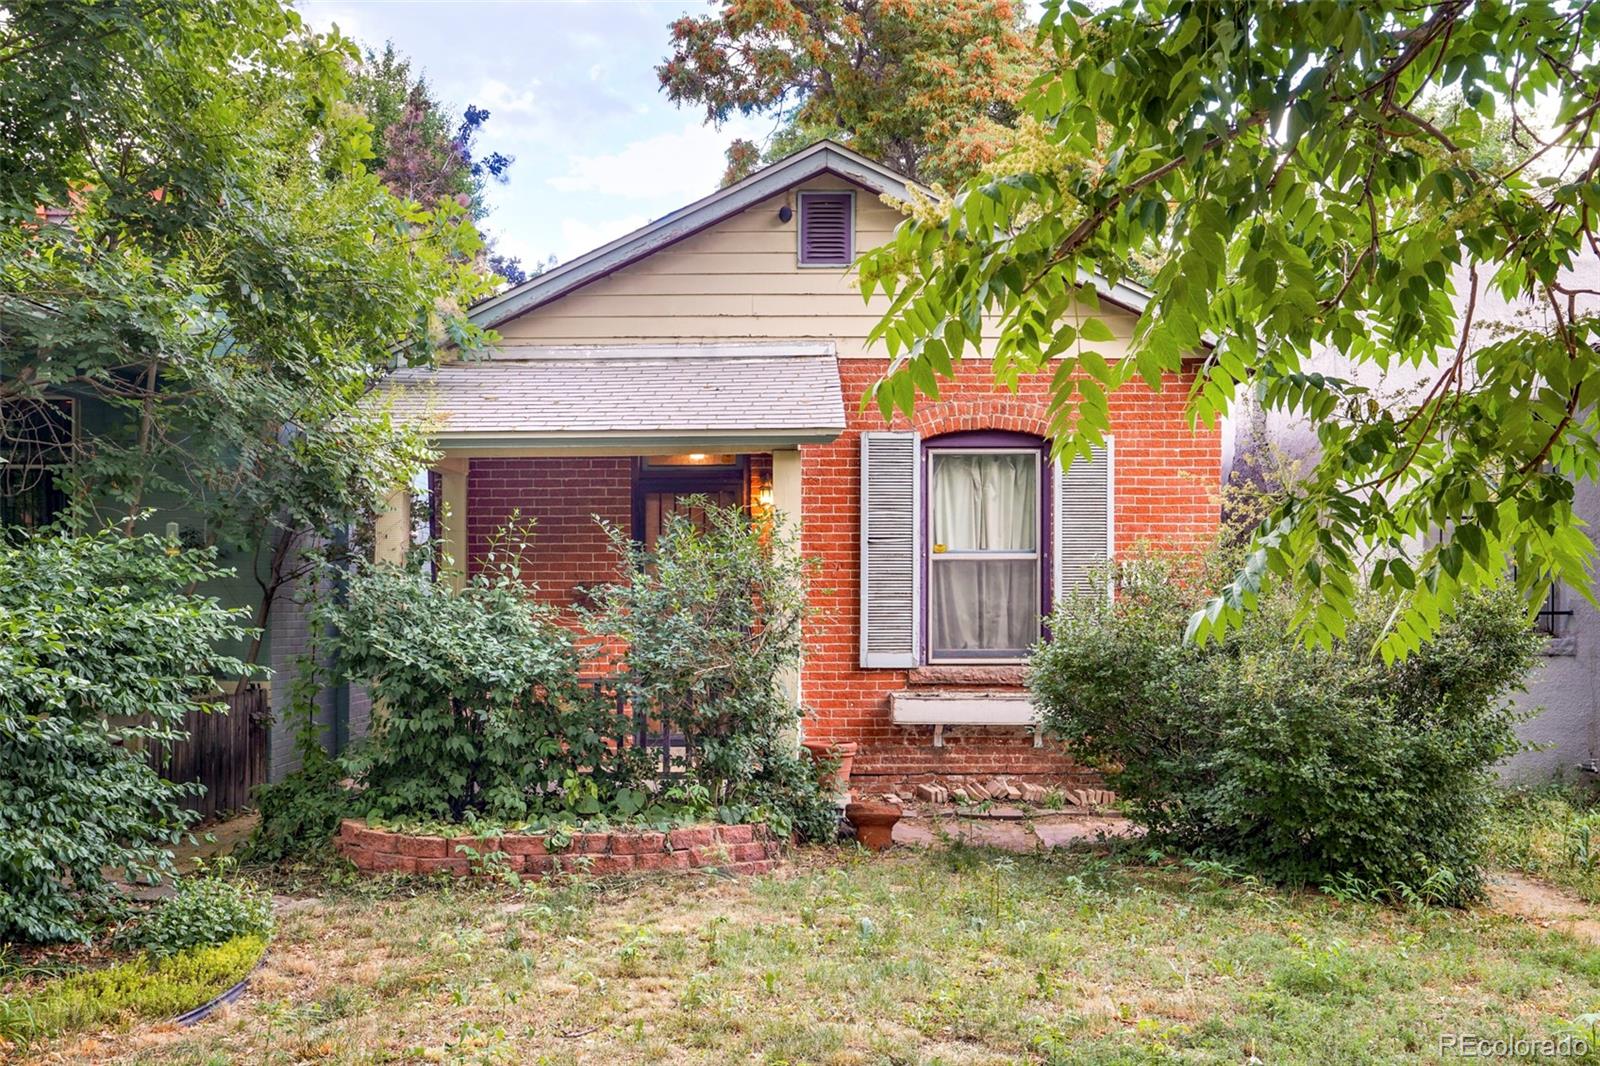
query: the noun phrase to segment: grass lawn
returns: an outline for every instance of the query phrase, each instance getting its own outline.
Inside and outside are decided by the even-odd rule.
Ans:
[[[1560,934],[1489,912],[1412,911],[1261,888],[1203,868],[1143,866],[1086,850],[1023,857],[957,848],[948,852],[801,852],[782,873],[755,880],[676,879],[647,883],[503,887],[362,885],[296,901],[281,910],[279,933],[251,994],[225,1017],[185,1032],[161,1027],[62,1040],[38,1051],[55,1061],[200,1062],[884,1063],[1141,1062],[1411,1062],[1438,1058],[1441,1033],[1556,1036],[1600,1004],[1600,950]]]

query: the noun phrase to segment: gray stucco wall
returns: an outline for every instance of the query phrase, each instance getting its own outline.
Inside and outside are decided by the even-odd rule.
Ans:
[[[1542,749],[1523,753],[1507,761],[1502,774],[1510,780],[1531,781],[1560,777],[1571,779],[1578,776],[1578,767],[1593,762],[1600,753],[1600,686],[1600,613],[1574,590],[1558,590],[1558,608],[1573,610],[1571,618],[1557,619],[1557,635],[1548,642],[1543,663],[1530,680],[1528,691],[1516,700],[1518,707],[1535,715],[1519,727],[1523,740]],[[1585,481],[1576,487],[1576,511],[1592,526],[1600,525],[1600,485]]]

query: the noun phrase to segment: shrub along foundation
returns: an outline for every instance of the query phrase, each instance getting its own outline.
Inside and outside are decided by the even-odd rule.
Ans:
[[[421,835],[370,827],[361,821],[345,819],[335,839],[335,849],[364,873],[448,874],[457,875],[511,871],[532,880],[557,872],[609,875],[651,874],[711,869],[740,874],[759,874],[775,869],[781,854],[780,841],[763,825],[719,825],[659,831],[636,829],[572,832],[565,847],[552,845],[545,834],[507,834],[486,837]]]

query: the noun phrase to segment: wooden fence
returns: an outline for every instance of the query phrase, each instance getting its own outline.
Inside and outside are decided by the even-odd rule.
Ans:
[[[267,766],[269,710],[266,691],[258,686],[246,686],[225,698],[226,714],[220,709],[191,711],[185,724],[190,739],[168,745],[155,745],[149,753],[150,764],[166,779],[176,782],[198,781],[206,787],[202,796],[188,798],[185,805],[200,812],[204,818],[249,806],[254,787],[266,781]]]

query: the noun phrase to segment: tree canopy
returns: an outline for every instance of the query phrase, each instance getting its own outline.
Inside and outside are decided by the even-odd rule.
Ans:
[[[347,94],[373,127],[368,168],[378,174],[396,195],[434,209],[447,197],[470,209],[474,220],[481,221],[490,212],[484,193],[490,182],[505,183],[515,159],[498,151],[478,152],[476,141],[491,117],[491,111],[469,103],[457,121],[434,94],[425,77],[413,71],[411,61],[387,42],[381,52],[369,48],[353,70]],[[521,284],[529,275],[520,260],[496,253],[486,237],[484,255],[487,267],[510,284]]]
[[[421,441],[362,403],[370,382],[393,362],[426,362],[444,344],[473,350],[485,339],[464,315],[470,301],[490,290],[470,205],[447,196],[429,204],[395,195],[371,169],[373,125],[348,95],[355,45],[336,34],[316,34],[278,0],[109,0],[103,3],[26,1],[7,4],[0,40],[0,459],[27,460],[41,411],[65,400],[82,404],[79,432],[59,464],[80,529],[117,521],[131,532],[145,508],[177,500],[195,540],[268,563],[257,624],[293,571],[287,560],[295,535],[337,529],[404,480],[423,454]]]
[[[716,15],[682,17],[671,24],[671,55],[656,70],[663,88],[674,102],[702,105],[708,120],[719,124],[734,114],[774,114],[780,126],[765,154],[771,161],[824,136],[835,136],[911,176],[930,181],[962,180],[1007,145],[1019,98],[1042,66],[1020,4],[1005,0],[725,0]],[[761,161],[763,153],[754,143],[738,140],[729,150],[728,181],[737,180]]]
[[[1573,281],[1572,267],[1600,254],[1596,216],[1600,211],[1600,7],[1575,0],[1446,0],[1360,3],[1130,0],[1102,10],[1051,0],[1039,27],[1054,59],[1022,103],[1033,135],[955,196],[918,205],[913,220],[862,265],[863,287],[892,297],[892,309],[876,331],[895,358],[874,394],[884,409],[910,409],[967,350],[987,345],[999,379],[1051,372],[1055,444],[1065,454],[1081,453],[1110,430],[1108,394],[1137,379],[1159,389],[1166,374],[1196,371],[1187,409],[1199,424],[1220,420],[1251,391],[1269,408],[1304,415],[1316,425],[1321,458],[1259,525],[1238,575],[1193,619],[1191,634],[1202,639],[1230,629],[1272,585],[1292,587],[1301,603],[1294,620],[1305,640],[1326,644],[1347,631],[1357,581],[1398,598],[1378,645],[1386,657],[1404,654],[1428,638],[1464,590],[1490,585],[1514,567],[1517,585],[1532,602],[1556,579],[1588,591],[1594,547],[1573,510],[1574,482],[1600,473],[1600,320],[1593,290]],[[1132,257],[1153,245],[1163,252],[1126,358],[1112,359],[1088,273],[1126,277]],[[1309,356],[1329,347],[1378,372],[1401,366],[1432,368],[1431,388],[1415,403],[1385,404],[1371,385],[1307,371]],[[1474,328],[1478,301],[1490,291],[1537,309],[1533,317],[1490,334]],[[1494,139],[1515,157],[1481,149]],[[1432,106],[1454,94],[1463,106]]]

